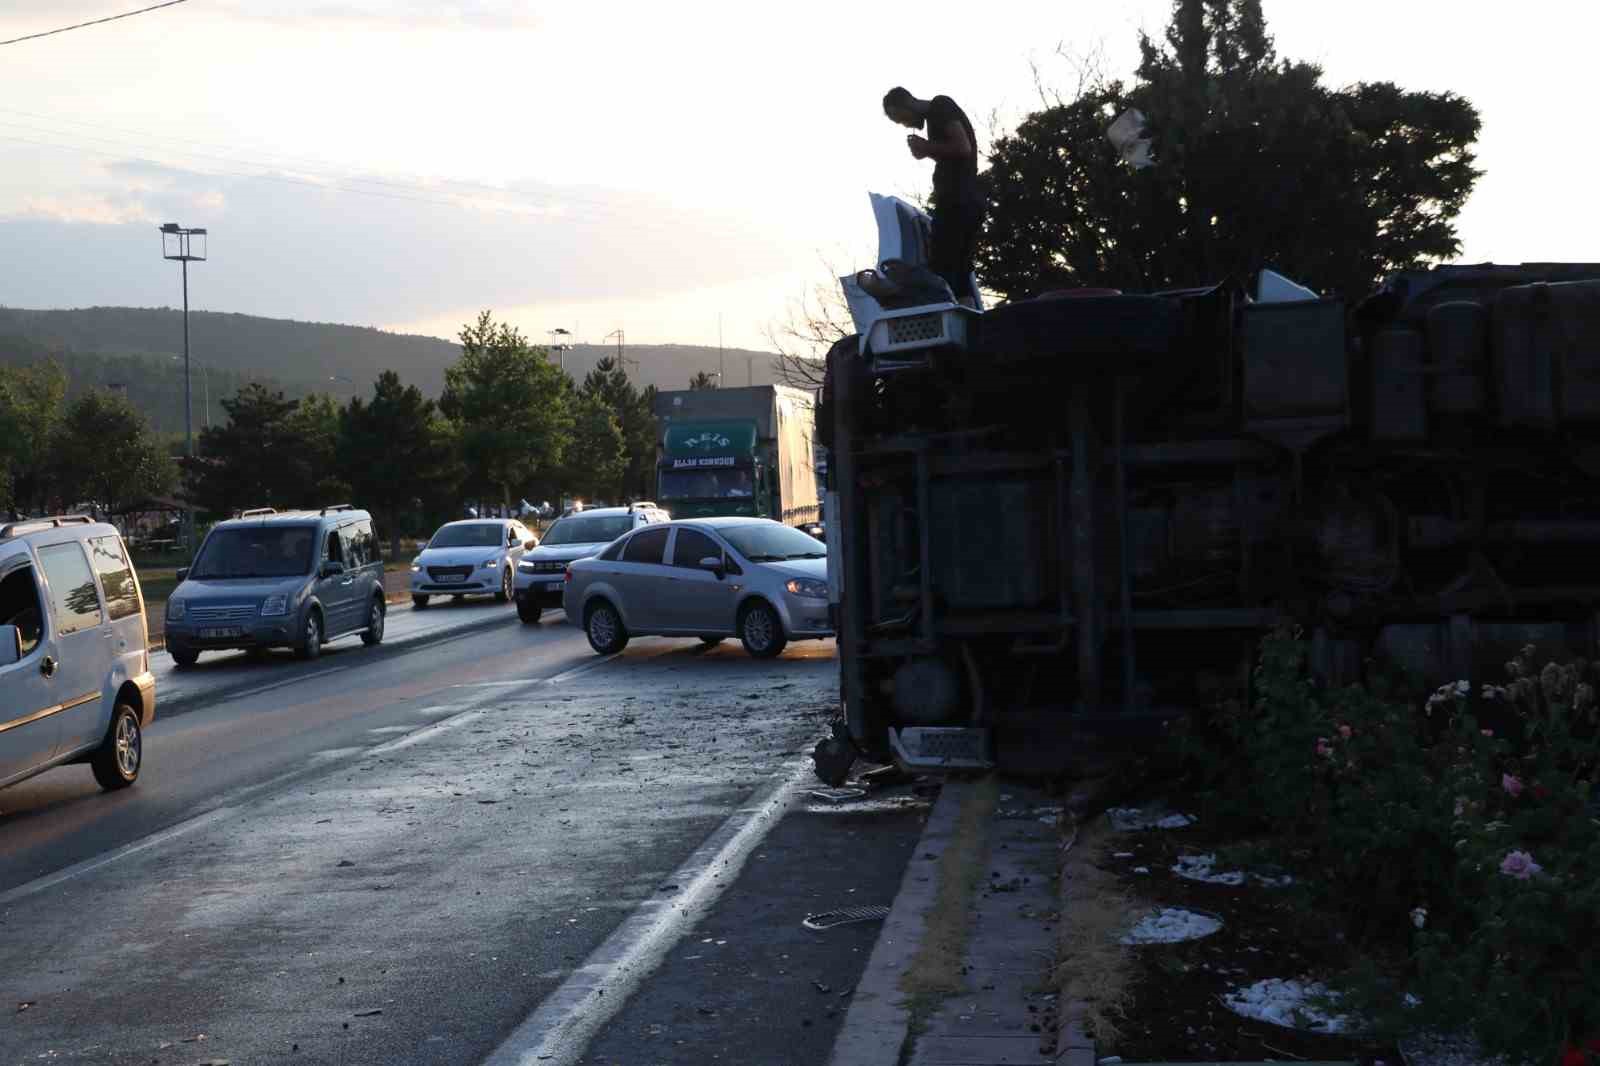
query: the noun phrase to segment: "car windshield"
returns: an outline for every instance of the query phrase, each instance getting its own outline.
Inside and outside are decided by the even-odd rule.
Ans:
[[[608,543],[628,532],[634,525],[633,515],[595,516],[574,515],[560,519],[552,525],[540,543],[545,546],[593,543]]]
[[[827,550],[823,543],[797,529],[775,523],[742,524],[717,527],[717,531],[745,557],[754,562],[815,558],[826,558]]]
[[[660,475],[661,498],[669,499],[712,499],[752,497],[754,488],[752,473],[748,468],[724,468],[715,470],[663,470]]]
[[[458,525],[447,525],[438,530],[428,544],[428,548],[498,547],[505,543],[506,535],[501,525],[492,523],[471,523]]]
[[[198,579],[215,579],[257,577],[285,577],[310,573],[316,530],[310,526],[270,526],[253,528],[235,528],[214,530],[204,543],[189,576]]]

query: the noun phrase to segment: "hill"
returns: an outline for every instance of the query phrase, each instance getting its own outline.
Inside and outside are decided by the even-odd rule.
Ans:
[[[340,324],[304,322],[222,312],[190,312],[190,341],[196,426],[204,424],[203,393],[209,387],[213,419],[224,417],[217,401],[234,393],[245,380],[266,380],[293,396],[326,391],[342,401],[354,393],[366,394],[381,370],[390,369],[434,398],[442,391],[445,368],[459,356],[459,346],[451,340]],[[130,398],[148,412],[157,429],[182,430],[182,311],[177,309],[101,307],[64,310],[35,310],[0,307],[0,363],[29,363],[48,356],[61,359],[71,377],[73,391],[114,383],[127,384]],[[697,371],[718,372],[719,351],[706,345],[627,345],[623,352],[634,381],[664,389],[684,389]],[[728,386],[773,383],[772,353],[729,348],[724,354]],[[579,345],[564,353],[564,366],[579,380],[603,357],[616,354],[615,346]]]

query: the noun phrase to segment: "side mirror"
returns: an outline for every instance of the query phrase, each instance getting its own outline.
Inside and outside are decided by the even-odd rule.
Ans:
[[[320,576],[324,578],[328,578],[341,575],[345,573],[346,569],[343,563],[336,561],[327,561],[323,563],[320,572]]]
[[[699,562],[699,568],[713,572],[720,580],[725,574],[723,559],[717,556],[703,557]]]
[[[19,627],[11,625],[0,626],[0,667],[9,666],[19,661],[21,657],[21,639]]]
[[[523,548],[527,550],[531,550],[537,547],[540,542],[536,539],[530,539],[523,542]]]
[[[177,568],[175,576],[176,581],[180,583],[187,579],[191,569],[188,567]]]

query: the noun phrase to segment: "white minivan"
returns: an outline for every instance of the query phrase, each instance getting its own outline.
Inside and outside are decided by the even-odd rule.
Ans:
[[[0,524],[0,788],[64,763],[89,763],[98,783],[108,791],[128,787],[138,779],[142,757],[142,733],[155,715],[155,682],[149,668],[145,612],[139,583],[117,529],[81,515]]]

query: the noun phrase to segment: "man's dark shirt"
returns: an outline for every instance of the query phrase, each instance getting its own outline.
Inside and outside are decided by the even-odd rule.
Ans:
[[[934,145],[945,141],[945,130],[952,119],[959,121],[967,137],[972,154],[964,159],[936,159],[933,182],[933,206],[955,208],[959,206],[971,208],[981,206],[977,174],[976,139],[971,123],[959,106],[949,96],[939,95],[932,98],[926,118],[927,139]]]

